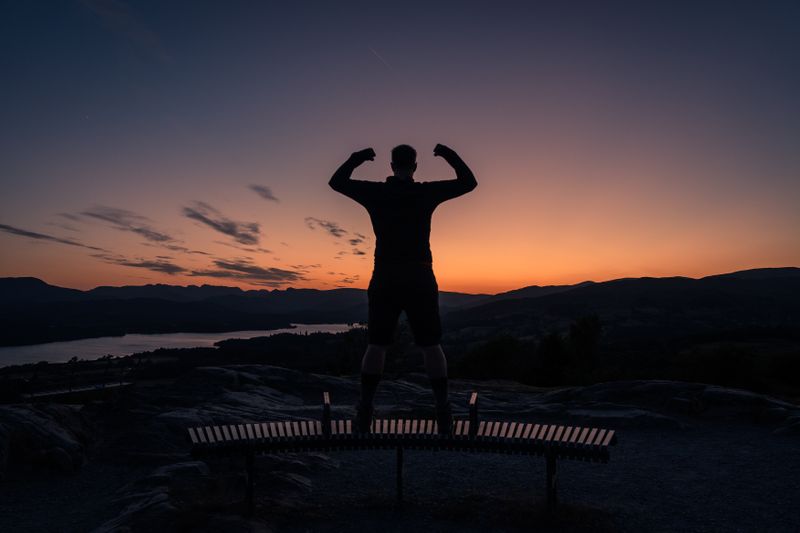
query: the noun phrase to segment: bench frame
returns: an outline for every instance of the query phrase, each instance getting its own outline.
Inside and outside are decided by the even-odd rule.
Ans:
[[[374,419],[369,433],[355,433],[351,419],[332,419],[330,395],[326,390],[323,394],[322,420],[296,420],[197,427],[188,429],[188,436],[192,446],[192,455],[198,459],[218,455],[244,455],[246,479],[245,512],[250,515],[254,508],[255,470],[255,455],[270,453],[367,449],[396,449],[396,478],[398,503],[403,501],[403,483],[404,449],[455,450],[461,451],[535,455],[544,456],[546,461],[546,498],[548,512],[553,512],[557,505],[557,459],[574,459],[606,463],[609,459],[608,447],[617,443],[616,431],[597,428],[515,422],[478,420],[478,392],[472,392],[469,399],[469,418],[454,420],[452,435],[438,435],[436,421],[425,419]]]

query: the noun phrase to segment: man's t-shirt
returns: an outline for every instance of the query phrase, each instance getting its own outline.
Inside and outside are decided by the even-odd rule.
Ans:
[[[337,191],[351,198],[365,207],[369,213],[376,238],[375,257],[376,264],[384,264],[414,262],[432,263],[432,257],[429,241],[432,215],[436,207],[441,203],[469,192],[472,188],[469,183],[457,179],[429,182],[405,181],[390,175],[385,182],[377,182],[354,180],[348,180],[337,187]]]

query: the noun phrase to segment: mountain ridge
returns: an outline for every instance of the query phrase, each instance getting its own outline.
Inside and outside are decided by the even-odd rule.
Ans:
[[[0,278],[0,345],[17,345],[132,333],[215,332],[286,327],[292,323],[353,323],[366,321],[368,306],[367,290],[342,288],[326,290],[297,288],[245,291],[237,287],[202,285],[177,286],[160,284],[116,287],[103,286],[85,291],[50,285],[36,277]],[[672,319],[688,332],[702,331],[708,325],[787,325],[794,327],[800,292],[800,267],[783,267],[766,269],[753,269],[697,278],[681,277],[661,277],[623,278],[599,282],[587,281],[572,285],[530,286],[493,295],[440,291],[440,307],[446,331],[478,329],[498,332],[507,331],[524,335],[539,334],[545,329],[559,329],[578,317],[593,314],[608,322],[610,334],[621,331],[627,334],[636,329],[639,336],[663,330]]]

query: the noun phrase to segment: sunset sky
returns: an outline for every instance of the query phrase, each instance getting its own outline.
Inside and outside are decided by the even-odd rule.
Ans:
[[[474,192],[439,207],[434,216],[431,242],[440,290],[492,293],[534,284],[556,284],[634,276],[698,276],[756,267],[800,265],[800,2],[787,2],[649,2],[231,2],[87,0],[3,2],[0,20],[0,248],[0,276],[35,276],[53,284],[72,287],[150,283],[238,285],[244,288],[367,287],[375,242],[366,210],[327,187],[332,171],[355,150],[373,146],[378,158],[358,169],[356,178],[382,180],[389,174],[389,150],[405,142],[419,151],[418,180],[452,179],[452,170],[431,152],[436,142],[452,146],[472,168],[480,184]]]

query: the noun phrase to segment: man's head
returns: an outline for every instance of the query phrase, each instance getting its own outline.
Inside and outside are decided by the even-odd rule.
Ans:
[[[391,167],[396,176],[403,178],[412,178],[417,167],[416,160],[416,153],[415,149],[408,145],[399,145],[392,149],[391,154]]]

